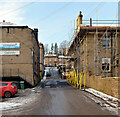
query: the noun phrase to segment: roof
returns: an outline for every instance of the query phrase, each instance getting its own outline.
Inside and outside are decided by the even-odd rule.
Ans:
[[[72,58],[69,56],[58,56],[59,59],[63,58],[65,59]]]
[[[11,26],[12,25],[16,25],[16,24],[9,22],[8,22],[2,21],[4,22],[0,22],[0,25],[4,25],[2,26],[7,25]]]
[[[117,26],[91,26],[93,27],[87,26],[82,26],[81,25],[80,30],[86,29],[87,30],[97,30],[95,29],[102,30],[107,30],[105,29],[110,30],[115,30],[117,29],[115,28],[120,29],[120,26],[115,27]]]
[[[9,22],[8,22],[2,21],[4,22],[0,22],[0,27],[4,27],[2,28],[6,27],[4,28],[8,27],[13,28],[11,27],[18,28],[22,28],[20,27],[24,28],[28,28],[28,26],[25,26],[16,24]]]
[[[57,57],[57,55],[55,54],[47,54],[43,57]]]
[[[102,32],[107,30],[108,31],[116,31],[116,28],[119,32],[120,30],[120,26],[87,26],[81,25],[79,30],[80,31],[76,32],[74,39],[72,41],[68,50],[69,51],[71,47],[72,46],[74,41],[78,35],[79,34],[81,33],[82,36],[84,32],[85,34],[85,31],[94,32],[96,31],[96,28],[98,32]]]

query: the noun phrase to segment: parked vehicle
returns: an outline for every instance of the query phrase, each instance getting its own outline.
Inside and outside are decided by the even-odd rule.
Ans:
[[[46,74],[46,77],[50,77],[51,75],[50,71],[49,73],[48,71]]]
[[[12,82],[6,82],[0,81],[0,96],[4,97],[9,98],[15,95],[16,94],[18,90],[16,85]]]

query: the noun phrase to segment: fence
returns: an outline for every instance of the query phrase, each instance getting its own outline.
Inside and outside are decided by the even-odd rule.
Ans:
[[[75,70],[69,72],[69,76],[67,78],[67,82],[72,86],[79,89],[82,89],[83,86],[84,90],[87,86],[87,88],[90,87],[94,89],[98,90],[109,95],[113,96],[117,98],[120,98],[119,88],[120,86],[120,78],[118,77],[113,77],[103,78],[100,76],[90,76],[89,73],[83,73],[85,72],[79,73],[78,70],[73,69]]]
[[[85,73],[81,72],[83,73],[79,73],[77,69],[76,71],[74,68],[74,70],[69,72],[69,76],[67,77],[67,81],[73,86],[77,88],[80,88],[81,90],[82,86],[83,85],[85,89],[85,79],[86,81],[85,77]]]

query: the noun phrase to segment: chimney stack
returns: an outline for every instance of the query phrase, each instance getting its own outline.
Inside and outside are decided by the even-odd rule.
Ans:
[[[34,34],[36,39],[38,40],[38,29],[36,28],[34,28]]]
[[[79,16],[80,20],[80,24],[82,24],[82,18],[83,16],[81,11],[80,10]]]

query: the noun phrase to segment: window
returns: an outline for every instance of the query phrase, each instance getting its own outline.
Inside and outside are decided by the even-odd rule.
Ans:
[[[116,64],[118,65],[119,64],[119,60],[116,60]]]
[[[7,84],[9,83],[0,83],[0,87],[5,86],[9,85]]]
[[[102,47],[105,48],[109,48],[110,46],[110,36],[108,35],[109,36],[104,36],[102,40]]]
[[[98,62],[99,60],[99,56],[95,56],[95,62]]]
[[[110,58],[102,58],[102,70],[106,72],[110,71]]]
[[[58,60],[61,61],[61,59]]]
[[[116,65],[118,68],[119,64],[119,59],[117,59],[116,61]]]
[[[55,62],[57,60],[55,57]]]
[[[7,33],[9,33],[10,32],[8,27],[7,29]]]
[[[16,84],[12,83],[11,84],[11,85],[16,86]]]
[[[52,61],[50,58],[49,61]]]

